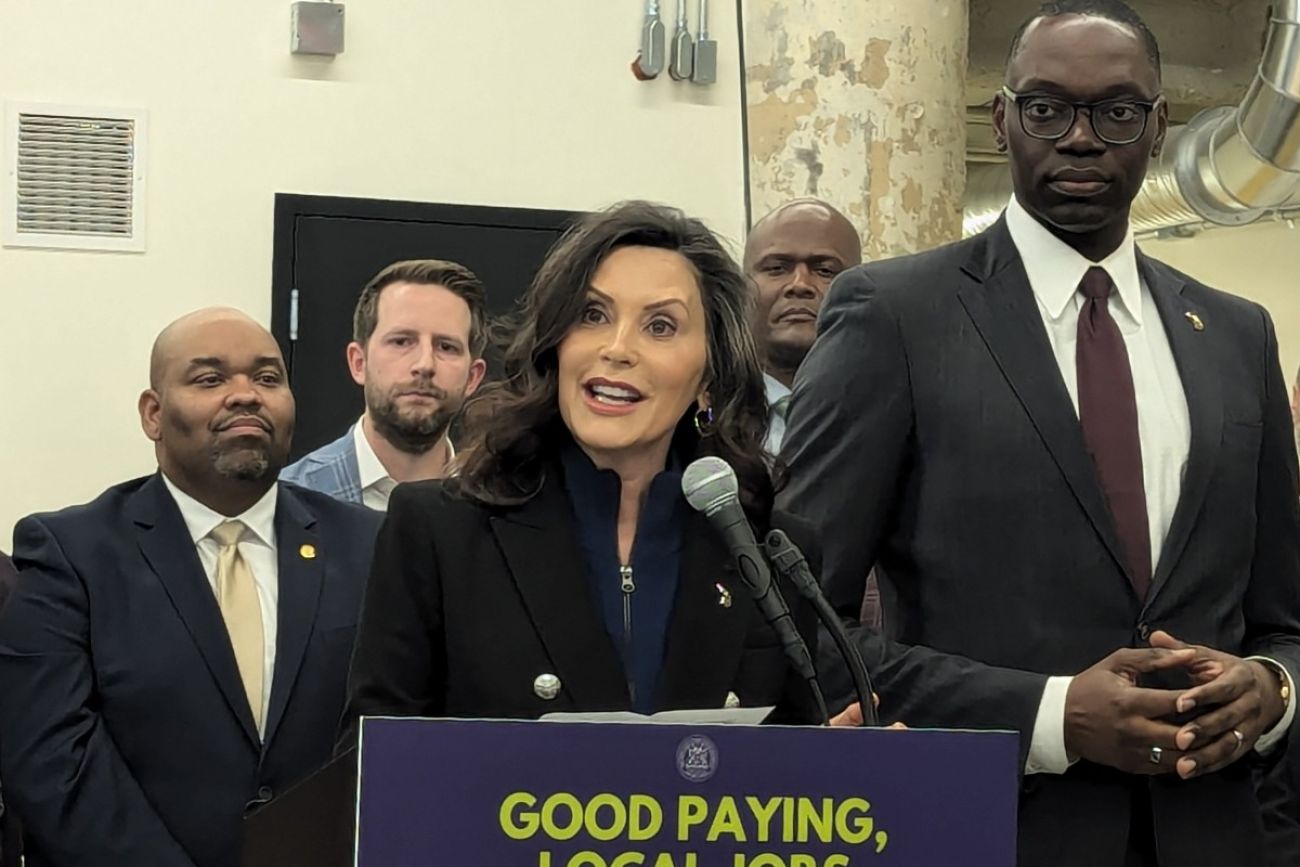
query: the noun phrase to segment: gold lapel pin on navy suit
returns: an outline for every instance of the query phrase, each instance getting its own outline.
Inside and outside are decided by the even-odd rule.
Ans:
[[[317,555],[317,551],[314,545],[310,544],[302,544],[299,549],[299,554],[302,559],[310,560],[315,559]]]
[[[1204,323],[1197,313],[1188,310],[1184,315],[1191,325],[1194,331],[1200,332],[1205,330],[1205,325]]]

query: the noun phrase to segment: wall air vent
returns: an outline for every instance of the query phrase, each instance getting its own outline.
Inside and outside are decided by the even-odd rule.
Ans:
[[[6,246],[142,252],[145,248],[144,218],[146,115],[143,111],[9,103],[5,104],[5,187],[0,241]]]

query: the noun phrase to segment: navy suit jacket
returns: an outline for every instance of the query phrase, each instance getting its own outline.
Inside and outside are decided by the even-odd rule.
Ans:
[[[0,618],[0,765],[10,803],[24,824],[29,867],[93,867],[132,864],[166,867],[237,867],[244,813],[323,765],[329,757],[345,697],[345,679],[366,576],[381,515],[290,485],[280,485],[276,516],[279,597],[277,651],[264,742],[258,738],[222,617],[179,510],[159,474],[112,487],[92,503],[22,520],[15,529],[15,560],[20,570],[19,583]]]

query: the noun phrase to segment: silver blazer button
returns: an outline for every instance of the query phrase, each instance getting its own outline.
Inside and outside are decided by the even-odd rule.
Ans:
[[[554,700],[560,692],[561,686],[561,682],[559,678],[553,674],[545,673],[536,677],[533,683],[533,689],[535,694],[540,698],[547,701]]]

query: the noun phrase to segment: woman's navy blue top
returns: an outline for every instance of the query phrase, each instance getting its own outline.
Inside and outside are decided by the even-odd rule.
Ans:
[[[614,471],[598,469],[576,444],[564,447],[562,457],[566,488],[573,509],[578,538],[586,559],[591,589],[608,633],[621,658],[634,712],[654,713],[660,673],[663,665],[667,636],[678,583],[683,537],[689,511],[681,490],[682,470],[675,460],[653,479],[639,516],[629,564],[621,563],[618,550],[617,522],[622,482]]]

